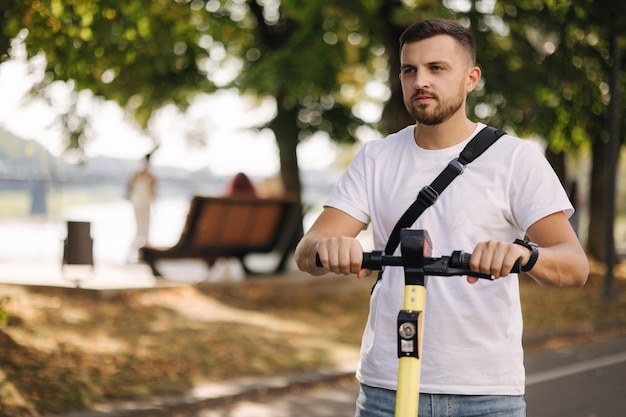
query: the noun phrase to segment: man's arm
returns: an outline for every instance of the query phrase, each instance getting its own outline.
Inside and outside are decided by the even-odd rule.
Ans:
[[[529,239],[539,245],[539,258],[532,270],[528,274],[540,284],[549,287],[565,287],[582,286],[586,283],[589,273],[588,258],[567,218],[563,213],[559,212],[544,218],[532,225],[527,232]]]
[[[366,225],[344,212],[334,208],[326,207],[298,244],[295,251],[295,261],[300,269],[313,275],[321,275],[331,271],[336,273],[349,274],[356,273],[359,278],[369,275],[372,271],[361,268],[363,248],[356,237]],[[318,253],[324,267],[316,266],[315,261],[316,253]]]
[[[539,246],[539,255],[537,261],[531,270],[527,274],[540,284],[547,287],[567,287],[584,286],[589,273],[588,259],[573,229],[563,212],[558,212],[543,218],[532,225],[527,231],[528,238]],[[508,275],[516,260],[520,258],[522,265],[526,265],[532,252],[527,248],[520,245],[507,242],[490,241],[479,243],[474,250],[470,262],[470,269],[491,274],[497,278]],[[469,282],[476,282],[475,278],[469,277]]]

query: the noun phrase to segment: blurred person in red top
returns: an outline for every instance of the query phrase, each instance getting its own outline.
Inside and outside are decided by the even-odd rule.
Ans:
[[[214,281],[229,280],[240,281],[245,277],[245,273],[240,265],[239,261],[234,258],[218,258],[212,266],[211,275],[210,279]],[[259,198],[255,185],[246,174],[239,172],[232,178],[226,186],[224,197],[242,197]]]
[[[238,196],[242,196],[257,197],[256,188],[250,179],[246,174],[240,172],[235,175],[227,185],[225,193],[226,197]]]

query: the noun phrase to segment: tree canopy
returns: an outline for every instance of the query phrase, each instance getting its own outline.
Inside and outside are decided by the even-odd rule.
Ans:
[[[145,128],[156,110],[170,103],[184,110],[197,94],[209,94],[223,88],[233,88],[250,97],[273,98],[276,104],[276,116],[264,127],[273,130],[279,148],[282,174],[288,192],[301,193],[296,150],[298,143],[319,131],[340,142],[357,141],[358,126],[368,125],[357,117],[356,104],[365,101],[385,102],[381,121],[375,126],[383,135],[411,123],[403,107],[399,82],[399,34],[413,21],[430,17],[454,17],[471,30],[476,39],[479,63],[484,75],[482,84],[470,97],[471,118],[514,131],[521,136],[537,136],[546,139],[552,162],[561,160],[559,172],[566,181],[564,153],[590,148],[594,161],[591,186],[592,218],[601,221],[604,150],[608,139],[608,111],[610,100],[625,90],[624,78],[611,90],[610,70],[617,67],[623,75],[624,61],[614,62],[611,44],[623,51],[626,4],[609,0],[571,0],[563,2],[550,0],[498,1],[330,0],[307,2],[292,0],[138,0],[133,2],[48,0],[7,0],[0,10],[0,58],[9,59],[12,42],[22,42],[29,57],[42,55],[47,59],[44,86],[56,80],[70,82],[76,91],[89,90],[93,95],[117,102]],[[68,146],[82,147],[82,124],[69,125]],[[373,98],[366,92],[372,83],[386,86],[386,93]],[[592,220],[594,234],[602,228]]]
[[[605,196],[615,192],[607,186],[608,166],[606,146],[609,141],[610,105],[611,98],[616,99],[625,91],[624,76],[620,83],[611,88],[611,72],[614,66],[623,75],[626,67],[623,58],[617,62],[611,47],[613,41],[618,42],[618,49],[623,50],[626,46],[622,37],[626,26],[626,3],[610,1],[575,1],[567,2],[539,1],[514,1],[502,0],[495,3],[494,13],[507,27],[506,36],[488,36],[483,39],[482,55],[490,62],[499,64],[486,73],[487,93],[493,95],[486,100],[494,108],[494,124],[513,126],[516,132],[524,136],[534,135],[544,138],[548,144],[548,152],[565,185],[576,175],[564,171],[564,161],[558,162],[554,155],[564,156],[564,151],[590,150],[593,162],[590,180],[588,241],[587,248],[589,253],[601,259],[606,252],[605,243],[606,226],[604,220],[607,209]],[[494,18],[486,15],[477,15],[479,26],[487,26]],[[623,143],[624,132],[621,120],[622,130],[614,140]],[[622,103],[622,115],[626,109]]]
[[[267,126],[274,131],[280,150],[284,177],[288,191],[300,193],[295,149],[298,141],[318,131],[327,132],[334,140],[354,142],[357,119],[351,111],[351,100],[357,99],[340,91],[360,91],[367,78],[362,75],[365,54],[354,39],[355,32],[349,28],[359,20],[331,2],[312,2],[304,6],[295,2],[195,0],[191,1],[145,0],[128,3],[106,0],[83,2],[51,0],[47,1],[11,1],[2,13],[3,33],[1,53],[5,59],[10,55],[10,39],[18,39],[25,45],[29,58],[41,54],[45,55],[47,76],[43,84],[56,80],[71,82],[76,91],[89,90],[96,96],[115,101],[145,127],[155,111],[170,102],[185,110],[195,95],[213,92],[220,88],[236,88],[243,93],[262,98],[269,96],[276,100],[277,115]],[[82,147],[82,131],[79,125],[69,136],[69,147]],[[354,89],[347,88],[350,83],[358,85]]]

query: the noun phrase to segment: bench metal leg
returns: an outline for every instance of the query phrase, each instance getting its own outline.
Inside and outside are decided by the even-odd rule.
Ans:
[[[162,277],[162,275],[161,273],[157,268],[155,264],[155,261],[151,260],[147,261],[147,262],[152,271],[153,276],[158,277]]]

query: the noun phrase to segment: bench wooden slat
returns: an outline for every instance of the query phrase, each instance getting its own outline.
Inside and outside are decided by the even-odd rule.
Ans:
[[[251,197],[216,197],[194,196],[190,203],[190,208],[180,238],[174,246],[167,248],[160,248],[147,246],[140,249],[140,258],[150,265],[155,275],[160,275],[154,263],[159,259],[186,258],[202,258],[210,267],[218,257],[237,257],[247,273],[254,273],[244,262],[244,256],[253,253],[268,253],[276,251],[280,252],[281,258],[274,272],[282,271],[286,258],[295,247],[301,231],[302,210],[298,199],[281,198],[263,199]]]

